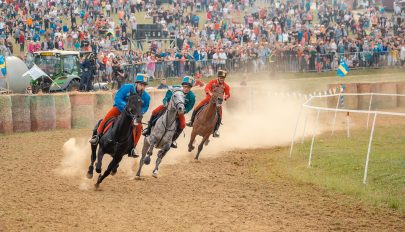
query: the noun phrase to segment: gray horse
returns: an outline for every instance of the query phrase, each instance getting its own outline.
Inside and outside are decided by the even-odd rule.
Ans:
[[[141,171],[143,164],[149,165],[154,147],[160,149],[157,156],[156,165],[152,175],[157,178],[158,173],[158,169],[161,162],[163,158],[167,153],[170,149],[171,143],[177,127],[176,122],[177,114],[181,114],[184,113],[185,107],[185,97],[182,88],[171,88],[170,90],[173,94],[168,104],[167,109],[163,115],[158,119],[155,125],[152,129],[151,136],[145,137],[143,146],[142,151],[142,156],[140,160],[139,168],[137,172],[136,177],[140,178]]]

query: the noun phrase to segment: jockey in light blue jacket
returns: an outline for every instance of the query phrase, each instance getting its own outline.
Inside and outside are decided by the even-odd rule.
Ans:
[[[142,115],[146,113],[149,107],[150,101],[150,96],[145,90],[145,88],[148,83],[149,79],[146,74],[137,74],[135,84],[124,84],[118,91],[115,96],[114,100],[114,104],[105,117],[101,122],[97,130],[97,135],[93,136],[93,137],[89,142],[94,145],[98,143],[99,139],[102,135],[105,125],[105,124],[109,119],[114,117],[118,117],[124,109],[127,103],[127,99],[131,94],[136,93],[140,95],[142,100],[142,110],[141,108]],[[135,127],[133,129],[134,147],[131,152],[131,157],[137,157],[135,152],[135,148],[140,138],[142,130],[142,124],[140,123]]]

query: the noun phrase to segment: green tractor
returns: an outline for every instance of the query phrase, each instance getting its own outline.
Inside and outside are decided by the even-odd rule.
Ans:
[[[79,89],[80,81],[80,58],[83,54],[77,51],[50,50],[52,51],[39,51],[34,53],[34,62],[40,69],[46,73],[50,77],[42,76],[42,77],[32,81],[31,86],[32,84],[34,94],[40,90],[43,92],[50,92],[71,91]]]

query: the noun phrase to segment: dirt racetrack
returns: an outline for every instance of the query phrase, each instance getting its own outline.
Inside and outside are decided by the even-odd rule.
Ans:
[[[315,186],[296,182],[276,173],[268,172],[268,178],[261,178],[256,172],[254,167],[260,160],[260,156],[265,150],[247,150],[226,152],[215,158],[203,158],[200,163],[185,161],[175,164],[163,166],[160,177],[156,179],[150,176],[150,172],[144,172],[145,178],[138,182],[120,169],[116,176],[107,178],[98,192],[91,187],[94,180],[84,180],[85,168],[82,177],[68,177],[58,174],[57,170],[63,157],[61,149],[68,139],[74,137],[78,138],[90,133],[87,129],[49,132],[14,134],[0,137],[0,159],[1,167],[0,184],[0,231],[405,231],[405,221],[404,217],[388,209],[376,209],[345,196],[325,191]]]

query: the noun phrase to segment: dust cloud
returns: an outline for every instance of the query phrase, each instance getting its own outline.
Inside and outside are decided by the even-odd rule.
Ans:
[[[210,143],[203,150],[200,155],[200,159],[219,156],[225,151],[287,145],[290,143],[300,108],[305,99],[297,95],[287,94],[288,90],[288,86],[276,85],[272,83],[267,86],[262,83],[258,84],[253,84],[246,86],[231,86],[231,98],[223,104],[223,124],[220,129],[221,134],[220,138],[210,138]],[[60,165],[57,169],[57,173],[63,176],[78,178],[80,182],[79,188],[87,191],[89,182],[85,177],[89,165],[91,152],[88,138],[71,138],[63,146],[64,157]],[[195,143],[196,149],[190,153],[187,150],[187,145],[189,141],[191,132],[191,128],[186,128],[178,140],[178,149],[171,149],[165,157],[161,166],[161,170],[164,165],[193,161],[195,155],[197,151],[197,145],[201,142],[201,137],[198,137]],[[120,165],[119,172],[123,172],[129,178],[133,178],[139,162],[139,158],[135,159],[125,156]],[[152,172],[157,151],[155,148],[151,165],[145,166],[142,171],[142,175],[149,176]],[[105,155],[103,162],[103,172],[112,158],[108,155]],[[143,143],[143,137],[137,147],[138,154],[140,154]],[[308,127],[311,127],[311,120],[308,120]],[[94,172],[94,179],[98,174]],[[298,131],[303,131],[300,127]]]
[[[200,155],[200,158],[209,157],[215,157],[220,155],[225,151],[283,146],[290,144],[297,120],[300,109],[305,100],[303,97],[289,91],[288,86],[269,84],[267,86],[260,82],[260,85],[240,86],[231,86],[231,97],[223,106],[223,124],[220,129],[221,138],[210,138],[210,142],[208,146],[204,146],[203,150]],[[165,161],[172,164],[184,160],[192,160],[197,152],[197,145],[201,142],[201,137],[197,137],[195,144],[196,148],[193,152],[189,153],[187,147],[190,137],[191,129],[187,128],[185,131],[186,136],[179,139],[179,149],[175,152],[170,150]],[[310,113],[307,121],[307,128],[312,128],[313,115]],[[301,133],[303,124],[301,119],[300,127],[296,130]],[[306,131],[307,135],[313,131]]]
[[[82,138],[70,138],[63,146],[62,150],[64,155],[59,167],[55,171],[60,175],[70,177],[81,177],[85,169],[86,171],[86,166],[85,164],[87,160],[89,160],[88,150],[90,150],[90,145],[86,144],[86,141]]]

